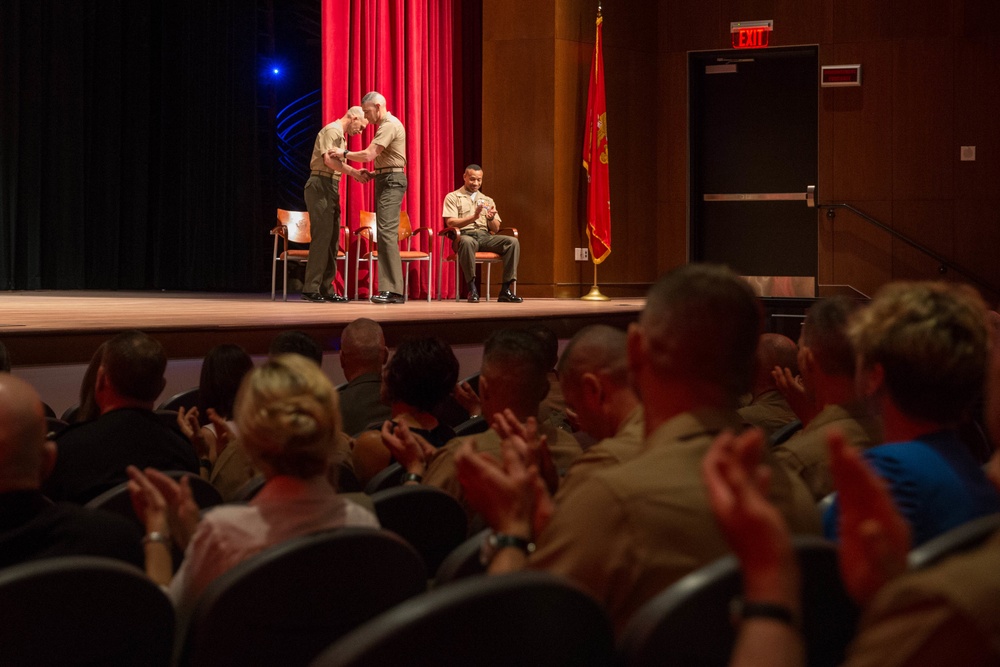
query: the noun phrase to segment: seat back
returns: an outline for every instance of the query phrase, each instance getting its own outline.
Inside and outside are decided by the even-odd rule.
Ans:
[[[267,481],[266,477],[262,474],[258,474],[246,482],[238,489],[233,497],[233,502],[237,502],[246,503],[253,499],[261,490]]]
[[[613,642],[611,626],[604,611],[594,599],[566,580],[546,573],[524,571],[499,576],[470,578],[409,600],[367,623],[331,646],[312,664],[317,667],[351,667],[393,665],[475,665],[485,667],[506,665],[593,666],[613,664]]]
[[[160,404],[156,409],[159,410],[168,410],[177,411],[182,407],[188,409],[198,406],[200,399],[200,387],[194,387],[175,394],[171,397]]]
[[[288,241],[296,243],[311,243],[310,221],[308,212],[296,211],[290,211],[282,209],[277,209],[277,219],[279,223],[286,226],[285,237]]]
[[[732,555],[728,555],[686,576],[644,605],[629,622],[621,639],[620,649],[627,665],[727,665],[734,645],[736,630],[730,617],[729,602],[743,591],[738,560]],[[818,537],[799,536],[792,539],[802,574],[803,634],[806,646],[807,664],[816,666],[837,665],[842,662],[847,644],[853,636],[859,611],[847,595],[840,578],[835,545]]]
[[[70,556],[33,561],[0,570],[0,665],[120,665],[153,666],[169,664],[174,630],[174,612],[170,600],[138,568],[112,559],[87,556]]]
[[[438,587],[467,577],[485,573],[486,567],[480,560],[481,546],[492,529],[486,528],[468,538],[449,553],[441,563],[435,575],[434,587]]]
[[[396,533],[409,542],[422,557],[429,574],[433,575],[445,557],[465,539],[467,534],[467,516],[459,502],[451,495],[431,486],[421,485],[406,485],[379,491],[370,496],[381,526]]]
[[[326,646],[357,626],[425,589],[426,573],[419,555],[404,541],[388,531],[368,528],[344,528],[297,538],[267,550],[227,571],[208,586],[193,610],[189,625],[182,631],[182,663],[194,665],[305,665]]]
[[[917,570],[931,566],[950,556],[967,551],[979,546],[998,530],[1000,530],[1000,513],[995,513],[971,520],[936,537],[914,549],[908,554],[908,562],[910,569]]]
[[[360,223],[359,232],[372,242],[377,241],[377,215],[373,212],[361,210],[359,217]],[[398,234],[398,241],[401,242],[411,237],[413,233],[409,216],[406,211],[400,211]]]
[[[384,469],[374,475],[368,482],[365,487],[365,493],[371,495],[383,490],[400,486],[402,482],[401,480],[404,470],[401,464],[397,462],[391,464]]]
[[[142,525],[142,521],[135,515],[126,481],[108,490],[86,503],[85,507],[92,509],[99,509],[111,512]],[[221,504],[223,500],[218,490],[207,481],[197,475],[187,471],[163,471],[165,475],[179,481],[183,477],[188,477],[194,498],[200,509],[204,509]]]

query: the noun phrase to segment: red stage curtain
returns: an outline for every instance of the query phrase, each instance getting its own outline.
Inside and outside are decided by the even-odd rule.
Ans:
[[[364,94],[375,89],[386,97],[388,109],[402,121],[407,132],[407,165],[408,191],[402,203],[414,227],[431,227],[433,231],[435,294],[440,247],[437,232],[444,226],[441,214],[444,195],[456,188],[459,177],[455,163],[455,141],[461,141],[461,122],[454,116],[453,89],[458,80],[453,69],[453,3],[461,0],[322,0],[323,37],[322,50],[323,66],[322,96],[324,123],[341,117],[349,106],[359,105]],[[373,210],[374,184],[360,185],[352,179],[344,179],[342,187],[342,220],[353,229],[357,229],[360,210]],[[427,268],[410,268],[410,298],[426,298]],[[373,126],[349,142],[352,151],[366,148],[374,135]],[[443,270],[443,294],[454,294],[453,270]],[[367,277],[362,266],[361,292],[367,291]],[[356,275],[350,274],[352,292]]]

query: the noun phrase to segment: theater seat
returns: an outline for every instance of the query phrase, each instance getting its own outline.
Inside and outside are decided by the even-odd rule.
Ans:
[[[263,552],[235,566],[212,582],[201,596],[192,613],[190,623],[181,631],[182,664],[218,667],[256,665],[304,665],[335,640],[371,618],[426,589],[426,571],[418,554],[399,537],[385,530],[352,527],[328,531],[290,540]]]
[[[325,650],[312,664],[316,667],[475,665],[479,667],[534,665],[549,667],[605,667],[613,663],[613,642],[611,625],[600,605],[590,596],[564,578],[545,573],[523,571],[504,575],[470,578],[406,601],[362,626]]]
[[[0,570],[0,665],[111,665],[145,667],[166,666],[170,661],[174,629],[174,610],[167,596],[137,568],[113,559],[85,556],[70,556],[33,561]]]

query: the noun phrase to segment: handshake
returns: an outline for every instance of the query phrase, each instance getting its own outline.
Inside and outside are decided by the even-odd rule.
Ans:
[[[350,175],[357,181],[362,184],[366,183],[374,177],[373,173],[366,169],[356,170],[356,172]]]

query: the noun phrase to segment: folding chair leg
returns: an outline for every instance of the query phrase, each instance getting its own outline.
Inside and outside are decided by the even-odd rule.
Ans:
[[[492,262],[485,262],[486,270],[486,302],[490,301],[491,276],[491,272]]]

